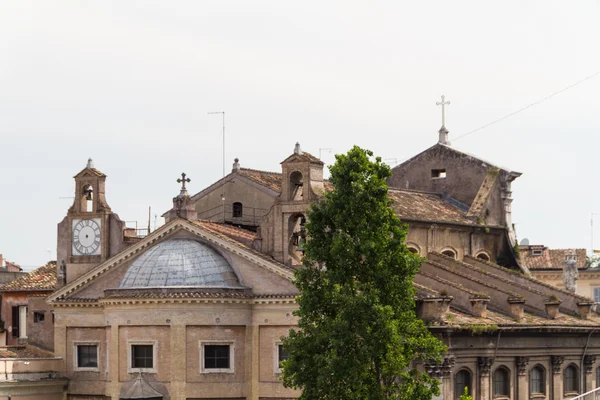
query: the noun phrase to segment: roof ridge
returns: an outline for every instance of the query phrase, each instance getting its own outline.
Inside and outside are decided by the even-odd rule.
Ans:
[[[269,171],[256,169],[241,167],[238,169],[240,170],[256,172],[271,174],[276,175],[282,175],[282,173],[280,172]]]

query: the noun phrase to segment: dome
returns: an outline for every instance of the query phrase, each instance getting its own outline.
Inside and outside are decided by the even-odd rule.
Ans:
[[[205,244],[189,239],[171,239],[160,243],[143,253],[132,263],[121,282],[119,288],[123,289],[169,287],[230,288],[242,288],[234,271],[225,258],[213,249]]]

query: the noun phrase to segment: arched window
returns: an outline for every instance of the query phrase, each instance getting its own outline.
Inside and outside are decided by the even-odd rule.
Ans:
[[[572,364],[565,368],[564,373],[564,393],[565,395],[569,394],[578,393],[579,389],[578,368]]]
[[[243,215],[243,207],[242,203],[238,202],[234,202],[232,206],[232,212],[233,218],[241,218]]]
[[[302,173],[298,171],[295,171],[290,174],[289,185],[290,196],[290,200],[303,200],[303,178]]]
[[[442,254],[452,258],[456,259],[456,253],[455,251],[450,249],[447,249],[442,251]]]
[[[495,370],[493,377],[493,390],[494,396],[504,396],[508,397],[510,393],[510,377],[509,372],[505,367],[500,367]]]
[[[489,255],[485,252],[479,252],[476,256],[476,258],[481,260],[484,261],[489,262],[490,260],[490,259]]]
[[[529,381],[530,395],[541,394],[545,394],[545,371],[543,367],[537,364],[530,372]]]
[[[409,245],[408,249],[411,253],[418,254],[419,254],[419,252],[417,248],[410,246]]]
[[[455,376],[455,399],[460,399],[460,396],[463,394],[465,386],[466,388],[467,386],[469,395],[472,393],[471,374],[468,370],[462,368]]]
[[[88,184],[83,186],[83,192],[81,195],[81,211],[84,212],[92,212],[93,210],[93,189],[92,185]]]

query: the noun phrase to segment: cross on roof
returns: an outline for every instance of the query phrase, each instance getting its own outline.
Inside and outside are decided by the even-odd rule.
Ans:
[[[445,106],[450,104],[450,101],[445,101],[445,97],[443,94],[441,97],[441,102],[436,102],[436,105],[441,105],[442,107],[442,127],[445,127]]]
[[[186,178],[186,174],[184,173],[181,174],[182,178],[178,179],[177,180],[178,183],[182,183],[182,187],[181,189],[182,191],[186,191],[186,187],[185,184],[190,182],[192,181],[188,178]]]

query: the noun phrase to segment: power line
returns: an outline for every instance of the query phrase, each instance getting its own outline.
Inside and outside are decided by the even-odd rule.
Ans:
[[[562,89],[550,94],[545,97],[511,113],[495,120],[478,128],[457,137],[452,139],[455,141],[465,137],[481,130],[499,122],[515,115],[530,108],[543,102],[584,82],[593,78],[600,74],[600,71],[598,71],[593,74],[574,83]]]

